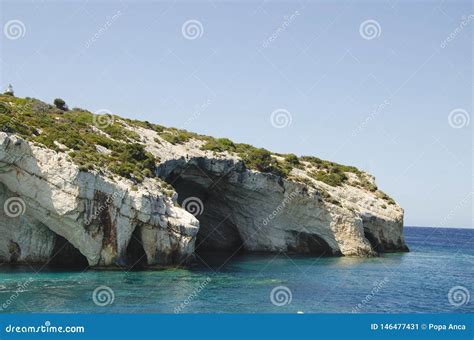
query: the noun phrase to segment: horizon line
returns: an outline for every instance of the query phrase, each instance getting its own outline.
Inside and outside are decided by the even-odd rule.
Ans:
[[[407,228],[424,228],[443,229],[473,229],[474,231],[474,227],[466,227],[444,226],[430,226],[412,225],[405,225],[402,227]]]

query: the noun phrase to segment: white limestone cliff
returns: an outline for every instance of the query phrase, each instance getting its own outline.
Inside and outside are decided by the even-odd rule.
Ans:
[[[172,258],[176,261],[184,261],[193,254],[195,238],[200,223],[190,214],[177,206],[161,190],[159,180],[148,179],[136,189],[126,180],[116,180],[88,172],[82,172],[64,154],[33,145],[12,135],[0,132],[0,204],[3,208],[0,212],[0,259],[9,262],[46,262],[55,255],[53,251],[57,237],[64,238],[83,255],[91,266],[105,266],[125,263],[127,255],[127,248],[133,238],[138,238],[144,249],[148,265],[171,263]]]
[[[395,203],[389,204],[373,192],[351,185],[351,181],[341,186],[331,186],[310,177],[304,170],[294,168],[287,179],[276,175],[247,169],[237,154],[209,152],[201,150],[202,140],[192,139],[184,144],[172,144],[166,141],[155,131],[136,126],[132,127],[123,122],[126,128],[137,132],[148,151],[160,159],[156,172],[159,178],[147,178],[139,185],[123,178],[95,171],[80,171],[65,151],[54,151],[20,138],[16,134],[0,132],[0,208],[0,248],[0,260],[15,263],[46,263],[56,256],[72,255],[76,251],[86,258],[90,266],[132,265],[136,262],[145,262],[148,266],[186,263],[192,260],[196,248],[241,251],[301,253],[320,255],[372,256],[382,252],[407,250],[403,237],[403,210]],[[179,195],[178,201],[182,204],[188,198],[194,198],[202,205],[195,217],[178,205],[176,193],[170,193],[162,180],[170,183]],[[8,212],[7,205],[19,198],[21,214]],[[69,254],[61,251],[65,248],[69,248]],[[367,175],[369,182],[374,179]]]

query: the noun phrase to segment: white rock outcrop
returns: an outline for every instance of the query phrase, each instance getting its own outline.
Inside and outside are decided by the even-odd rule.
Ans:
[[[198,244],[220,249],[236,248],[251,251],[262,251],[304,253],[331,255],[346,255],[369,256],[382,252],[407,251],[403,236],[403,210],[394,202],[389,203],[374,192],[348,184],[334,187],[313,179],[303,170],[293,169],[289,180],[277,176],[247,169],[236,154],[210,152],[201,150],[204,141],[192,139],[187,143],[174,145],[165,141],[154,131],[145,128],[128,127],[139,134],[148,151],[161,159],[157,174],[172,184],[180,196],[181,203],[187,198],[197,196],[203,204]],[[375,185],[373,176],[365,174],[367,182]],[[296,178],[305,179],[303,184]]]
[[[65,239],[85,257],[90,266],[104,266],[125,264],[127,260],[127,248],[135,237],[142,244],[147,265],[164,264],[175,262],[184,262],[193,257],[195,237],[199,228],[199,223],[194,216],[175,205],[171,199],[163,193],[158,180],[148,179],[137,188],[133,187],[131,182],[121,179],[114,179],[88,172],[82,172],[64,154],[34,145],[12,135],[0,132],[0,204],[2,208],[0,212],[0,259],[9,262],[46,262],[59,254],[54,254],[55,243],[60,237]]]
[[[14,263],[29,262],[46,263],[56,257],[83,256],[91,266],[132,265],[137,262],[153,265],[186,263],[192,259],[196,248],[241,251],[304,253],[322,255],[343,255],[372,256],[382,252],[407,250],[403,237],[403,211],[396,203],[389,204],[373,192],[348,184],[334,187],[313,179],[303,170],[293,169],[288,180],[275,175],[247,169],[236,154],[206,152],[199,148],[204,141],[193,139],[183,144],[171,144],[161,138],[157,132],[143,128],[127,126],[137,132],[148,151],[160,159],[156,173],[162,180],[149,178],[138,184],[106,172],[82,171],[73,163],[65,151],[57,152],[21,139],[15,135],[0,132],[0,208],[0,260]],[[170,183],[178,194],[182,209],[177,203],[176,193],[170,193],[161,180]],[[186,204],[194,200],[194,207],[190,209]]]

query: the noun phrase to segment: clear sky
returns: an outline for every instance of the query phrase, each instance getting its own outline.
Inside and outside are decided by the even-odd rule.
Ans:
[[[472,76],[474,15],[470,1],[241,1],[237,2],[195,1],[50,2],[34,1],[2,1],[1,86],[12,83],[17,95],[35,97],[51,103],[56,96],[65,99],[70,107],[78,106],[94,111],[105,109],[121,115],[251,144],[278,152],[310,155],[359,167],[374,175],[380,188],[392,196],[404,208],[406,225],[473,227],[472,114],[473,80]]]

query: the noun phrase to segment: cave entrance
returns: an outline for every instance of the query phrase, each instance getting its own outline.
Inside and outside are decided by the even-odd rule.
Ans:
[[[237,228],[233,222],[234,204],[230,199],[235,193],[232,186],[223,178],[214,176],[195,166],[189,166],[184,169],[176,169],[164,179],[172,185],[178,194],[178,203],[185,209],[196,217],[200,222],[200,229],[197,235],[196,242],[196,253],[203,256],[218,252],[234,252],[242,250],[243,242]]]
[[[147,264],[147,257],[142,243],[141,236],[139,230],[139,226],[137,226],[132,234],[131,238],[126,251],[127,256],[126,261],[129,270],[141,270],[145,268]]]
[[[320,256],[332,256],[341,255],[338,253],[334,253],[334,250],[330,246],[323,238],[316,235],[302,232],[293,232],[295,236],[296,241],[296,245],[290,245],[287,249],[291,252],[308,254]]]
[[[195,158],[188,160],[183,159],[179,160],[173,160],[163,164],[158,171],[160,177],[173,186],[178,195],[178,203],[200,221],[200,228],[196,238],[195,252],[198,256],[198,261],[202,261],[211,266],[221,260],[230,258],[225,254],[233,255],[244,252],[244,241],[249,237],[254,237],[252,233],[245,234],[247,228],[237,228],[238,223],[253,225],[257,209],[271,209],[269,213],[276,211],[275,207],[279,207],[283,204],[279,197],[275,198],[271,202],[267,196],[239,184],[239,170],[231,164],[203,158]],[[334,250],[323,237],[306,232],[287,230],[282,231],[276,227],[281,236],[286,238],[287,244],[286,252],[297,254],[304,254],[320,256],[340,256],[340,252]],[[259,236],[271,246],[271,240],[266,240],[266,233],[272,230],[271,225],[261,230]],[[291,225],[294,220],[291,215],[278,221],[281,225]],[[249,239],[251,246],[253,240]]]
[[[374,235],[373,234],[368,227],[363,227],[365,239],[366,238],[367,239],[372,247],[373,250],[378,253],[384,252],[385,249],[384,248],[383,244],[381,244],[376,236]]]
[[[88,262],[86,257],[76,248],[68,241],[63,237],[57,234],[56,233],[55,243],[53,248],[52,257],[49,262],[48,265],[55,268],[62,268],[82,270],[88,268]]]

